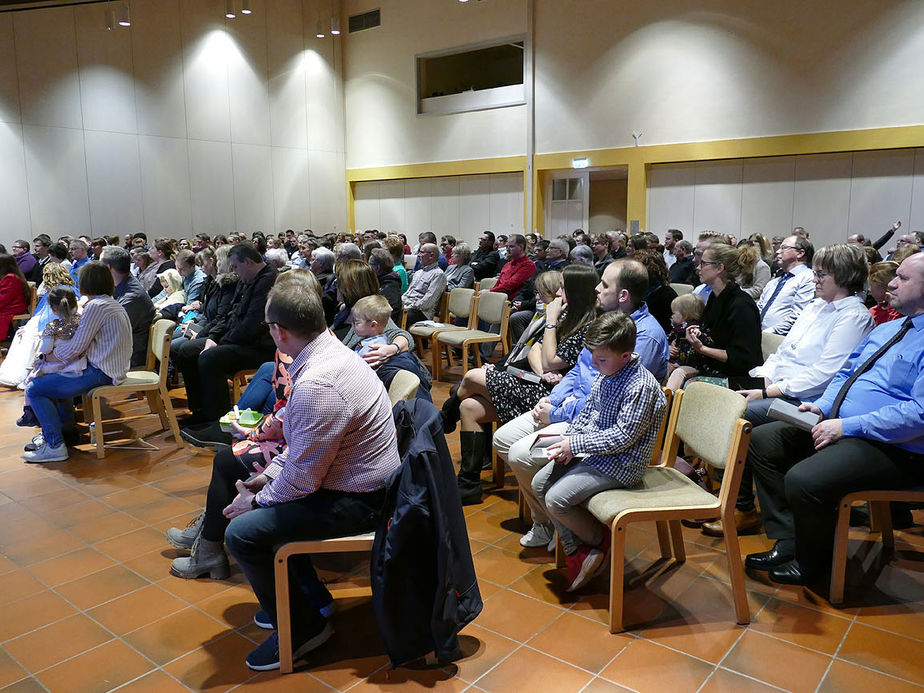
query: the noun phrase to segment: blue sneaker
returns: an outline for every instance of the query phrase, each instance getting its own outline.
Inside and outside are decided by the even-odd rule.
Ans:
[[[268,671],[280,668],[280,661],[278,639],[278,633],[274,631],[265,641],[248,655],[246,659],[246,665],[251,669],[257,671]],[[329,624],[325,624],[324,628],[316,635],[293,649],[293,662],[297,662],[310,652],[324,644],[333,634],[333,629]]]
[[[272,622],[268,613],[265,610],[261,609],[256,612],[253,621],[259,627],[268,630],[275,630],[276,626]],[[328,618],[336,612],[336,605],[333,600],[319,610],[322,615],[326,618]]]

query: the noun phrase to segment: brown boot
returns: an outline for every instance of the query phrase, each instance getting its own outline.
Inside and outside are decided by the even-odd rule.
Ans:
[[[734,517],[738,535],[756,534],[762,529],[762,522],[760,516],[756,510],[745,511],[741,511],[736,508],[734,512]],[[702,524],[702,533],[708,536],[719,537],[724,536],[723,531],[723,525],[721,519]]]

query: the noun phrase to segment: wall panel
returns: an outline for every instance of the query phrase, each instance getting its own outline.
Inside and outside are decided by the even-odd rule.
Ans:
[[[750,159],[722,162],[656,165],[649,172],[649,230],[661,235],[668,227],[680,228],[689,239],[708,228],[738,236],[759,232],[769,237],[788,234],[795,225],[806,227],[815,246],[844,241],[850,234],[859,233],[876,239],[897,219],[902,220],[904,229],[917,230],[924,227],[924,154],[920,148],[850,153]]]
[[[86,135],[86,162],[90,208],[90,217],[94,236],[107,235],[121,235],[138,232],[144,228],[141,174],[141,167],[137,140],[135,136],[119,133],[88,131]]]
[[[523,209],[522,173],[442,177],[356,183],[354,190],[356,228],[360,230],[369,228],[406,233],[410,245],[415,245],[419,233],[430,230],[439,237],[448,234],[468,243],[475,249],[481,232],[488,229],[498,234],[521,233]]]

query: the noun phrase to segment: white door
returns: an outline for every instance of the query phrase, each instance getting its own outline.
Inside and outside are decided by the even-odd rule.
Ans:
[[[589,218],[589,175],[587,171],[566,170],[552,172],[545,198],[550,202],[547,206],[546,225],[548,238],[555,238],[562,235],[571,235],[576,228],[588,230]]]

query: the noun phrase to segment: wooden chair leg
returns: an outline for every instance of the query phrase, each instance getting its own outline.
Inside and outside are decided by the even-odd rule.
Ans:
[[[532,520],[531,511],[528,504],[525,499],[525,494],[517,487],[518,515],[521,521],[527,524],[531,524]]]
[[[749,607],[745,583],[744,567],[741,557],[737,531],[734,522],[723,522],[723,529],[725,546],[736,616],[736,620],[739,625],[747,625],[750,621]]]
[[[894,549],[894,536],[892,524],[891,509],[891,503],[887,501],[878,501],[871,504],[871,517],[876,515],[883,546],[889,549]]]
[[[662,559],[669,559],[672,557],[669,526],[667,521],[657,521],[656,525],[660,550]]]
[[[180,434],[179,428],[174,410],[168,393],[165,390],[160,392],[160,396],[163,405],[170,430],[174,437],[177,446],[181,448],[186,445]]]
[[[93,395],[91,398],[91,413],[95,431],[95,442],[97,458],[104,459],[105,455],[105,446],[103,425],[103,421],[101,411],[101,402],[99,396]]]
[[[481,352],[479,343],[472,344],[473,353],[475,360],[475,364],[477,368],[481,368],[482,364]],[[467,370],[467,360],[464,368]]]
[[[437,381],[440,380],[442,367],[442,352],[443,346],[436,337],[431,339],[430,349],[431,351],[431,372],[433,381]]]
[[[288,554],[276,555],[274,565],[277,629],[280,660],[280,672],[284,674],[293,672],[293,655],[291,639],[291,626],[288,565]]]
[[[492,460],[492,466],[493,482],[496,487],[500,488],[504,487],[506,473],[504,462],[497,453],[492,444],[491,452]],[[493,434],[497,432],[498,422],[492,422],[491,428],[492,442],[493,440]]]
[[[164,431],[168,430],[169,424],[159,392],[156,390],[149,390],[144,392],[149,408],[152,414],[156,414],[160,419],[162,430]]]
[[[849,518],[851,503],[842,501],[839,505],[834,541],[829,599],[832,604],[841,604],[844,600],[846,564],[849,532]]]
[[[686,557],[681,522],[678,520],[671,520],[669,524],[672,544],[674,553],[674,557],[677,562],[684,562]]]
[[[623,620],[624,580],[625,558],[625,528],[621,526],[614,526],[611,531],[611,567],[609,605],[610,619],[610,633],[616,633],[624,631]]]
[[[560,535],[559,537],[556,531],[556,544],[555,551],[556,567],[559,569],[563,569],[566,564],[566,557],[562,545]]]

